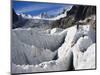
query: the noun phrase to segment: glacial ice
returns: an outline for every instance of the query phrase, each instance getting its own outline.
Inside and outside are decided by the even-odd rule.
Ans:
[[[92,28],[91,25],[80,25],[79,29],[76,29],[76,26],[75,26],[68,28],[60,30],[55,28],[56,29],[45,31],[40,31],[34,28],[28,29],[26,28],[22,29],[24,28],[13,29],[12,32],[12,36],[11,34],[12,39],[11,40],[12,44],[11,49],[12,69],[12,73],[23,73],[36,72],[53,71],[70,70],[70,68],[73,64],[75,69],[75,70],[80,69],[86,69],[95,68],[95,33]],[[56,60],[53,60],[57,53],[57,57],[58,56]]]

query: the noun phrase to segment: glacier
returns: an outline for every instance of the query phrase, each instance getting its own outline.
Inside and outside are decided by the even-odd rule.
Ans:
[[[55,71],[71,70],[86,69],[94,69],[95,67],[95,47],[96,39],[95,35],[96,35],[94,30],[93,29],[91,25],[80,25],[78,30],[76,25],[65,29],[58,28],[48,29],[32,28],[20,28],[12,29],[11,32],[11,61],[12,59],[11,66],[11,72],[14,73],[23,73],[38,72]],[[74,68],[71,68],[72,67]]]

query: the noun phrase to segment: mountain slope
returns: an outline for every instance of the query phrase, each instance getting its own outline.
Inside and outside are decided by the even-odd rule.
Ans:
[[[95,17],[96,17],[96,7],[95,6],[83,6],[83,5],[74,5],[69,11],[67,11],[67,16],[65,18],[62,18],[56,21],[55,21],[52,23],[52,28],[54,28],[54,27],[67,28],[75,25],[74,25],[79,24],[80,25],[88,24],[88,21],[92,21],[92,19],[88,19],[86,22],[79,22],[80,20],[85,20],[86,18],[90,17],[90,16],[95,15]],[[96,18],[95,18],[96,19]],[[95,21],[95,20],[94,20]],[[95,22],[96,23],[96,22]],[[95,26],[95,25],[94,25]]]

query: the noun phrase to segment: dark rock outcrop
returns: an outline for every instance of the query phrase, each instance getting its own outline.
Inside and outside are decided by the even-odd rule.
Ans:
[[[15,12],[13,8],[12,11],[12,22],[14,23],[18,21],[18,16]]]
[[[74,6],[73,6],[71,10],[67,12],[68,16],[73,15],[74,15],[76,21],[79,20],[83,20],[87,17],[92,16],[90,15],[95,15],[96,13],[96,7],[94,6],[88,6],[80,5],[76,5]]]
[[[66,17],[56,21],[52,24],[52,27],[56,27],[65,28],[75,25],[79,20],[83,20],[88,17],[92,15],[96,15],[96,6],[92,6],[80,5],[75,5],[68,11],[67,12],[67,16]]]

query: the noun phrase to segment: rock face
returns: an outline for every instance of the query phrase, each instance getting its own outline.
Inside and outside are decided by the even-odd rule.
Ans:
[[[75,5],[68,11],[67,12],[67,16],[66,17],[56,21],[53,23],[52,27],[56,27],[65,28],[70,27],[76,24],[78,23],[76,22],[80,22],[78,21],[83,20],[92,15],[96,15],[96,7],[94,6],[87,6],[79,5]],[[82,22],[82,24],[83,24],[83,23]]]
[[[15,12],[13,8],[12,11],[12,17],[13,23],[18,21],[18,16]]]
[[[15,23],[19,20],[18,16],[15,12],[13,8],[12,11],[12,28],[16,28],[16,27]]]
[[[14,10],[13,8],[12,10],[12,29],[19,28],[17,27],[22,27],[26,22],[26,20],[22,19],[22,18],[19,14],[18,16]]]
[[[66,13],[69,15],[74,15],[75,16],[75,20],[78,21],[78,20],[82,20],[92,15],[95,15],[96,13],[96,7],[94,6],[84,6],[80,5],[77,5],[73,6],[71,10]]]

